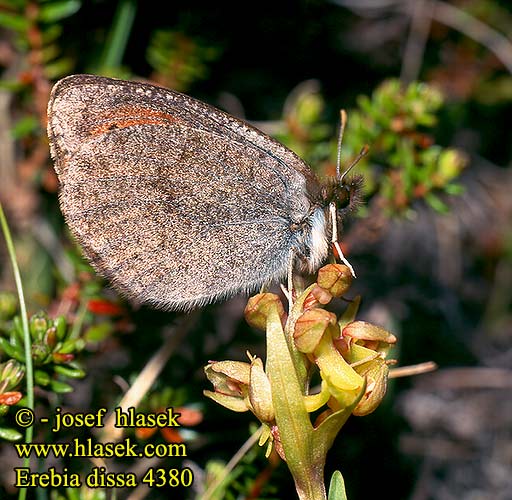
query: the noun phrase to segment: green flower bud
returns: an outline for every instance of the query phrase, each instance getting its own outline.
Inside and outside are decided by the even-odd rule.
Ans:
[[[0,380],[5,383],[5,390],[9,390],[17,386],[23,378],[25,373],[24,366],[18,362],[12,359],[11,359],[1,365],[0,366]]]
[[[275,413],[272,401],[272,396],[270,382],[264,371],[262,360],[255,357],[251,364],[249,392],[249,400],[251,404],[253,412],[258,419],[264,423],[270,423],[274,421],[275,417]]]
[[[43,342],[51,349],[52,349],[56,346],[57,342],[57,330],[54,325],[53,327],[48,328],[44,336]]]
[[[260,293],[250,298],[245,309],[244,314],[247,322],[252,326],[261,330],[266,330],[267,322],[267,318],[272,307],[273,308],[277,308],[279,317],[281,318],[282,324],[286,318],[286,314],[282,303],[280,299],[277,295],[270,293]]]
[[[41,311],[30,317],[29,323],[29,327],[32,338],[38,341],[42,340],[47,330],[51,325],[51,323],[47,316],[45,312]]]
[[[315,308],[304,312],[298,319],[295,325],[294,336],[296,346],[302,353],[313,353],[322,339],[328,328],[335,326],[337,320],[336,315],[323,309]]]
[[[347,292],[351,285],[352,281],[352,275],[350,270],[345,264],[330,264],[323,267],[318,271],[317,284],[322,288],[329,292],[333,297],[341,297]]]
[[[244,412],[250,409],[247,398],[249,389],[251,364],[234,361],[222,361],[220,362],[212,362],[205,367],[205,373],[208,379],[214,385],[214,392],[210,391],[203,391],[206,396],[227,408],[237,412]]]
[[[357,340],[361,340],[380,343],[390,344],[394,344],[397,340],[395,336],[386,330],[380,327],[364,321],[353,321],[343,328],[342,333],[343,336],[347,336]]]

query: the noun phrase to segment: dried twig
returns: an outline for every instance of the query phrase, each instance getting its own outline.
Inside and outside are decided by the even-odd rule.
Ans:
[[[463,33],[467,36],[482,44],[495,54],[512,75],[512,42],[505,36],[488,25],[474,17],[470,14],[446,2],[438,0],[433,0],[433,5],[432,18],[441,23],[451,27]]]
[[[160,373],[173,352],[188,332],[197,317],[195,312],[184,317],[182,321],[174,330],[159,350],[153,355],[118,405],[123,411],[131,407],[137,407],[141,400],[147,393]],[[125,429],[115,427],[115,415],[113,412],[106,421],[105,426],[102,430],[101,439],[102,442],[110,442],[120,440]]]
[[[430,30],[432,19],[431,15],[432,9],[432,0],[417,0],[412,8],[410,33],[405,46],[400,77],[401,81],[407,84],[418,79],[419,74],[424,53]]]

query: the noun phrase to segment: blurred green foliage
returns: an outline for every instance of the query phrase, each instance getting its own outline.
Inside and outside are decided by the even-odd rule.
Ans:
[[[356,171],[363,174],[365,181],[364,187],[367,196],[378,195],[382,196],[390,216],[410,210],[415,199],[424,199],[434,209],[444,213],[448,210],[437,194],[459,194],[463,190],[456,180],[467,163],[466,154],[454,148],[445,148],[433,142],[433,137],[427,133],[437,125],[437,114],[444,103],[441,93],[425,83],[412,83],[407,86],[402,85],[398,79],[384,81],[370,96],[360,95],[357,100],[357,109],[350,111],[347,131],[344,135],[342,147],[343,158],[352,159],[367,145],[371,146],[369,152],[357,165]],[[296,99],[287,113],[281,129],[276,136],[301,156],[331,175],[338,144],[332,130],[322,119],[325,103],[321,95],[313,90],[306,88]]]
[[[49,0],[41,2],[36,2],[28,0],[8,0],[0,2],[0,26],[11,31],[14,36],[13,43],[16,49],[22,52],[37,51],[37,60],[31,60],[30,64],[40,64],[47,79],[55,79],[61,77],[70,72],[73,66],[73,60],[62,55],[60,45],[60,39],[63,29],[59,22],[77,13],[82,5],[81,0]],[[23,82],[12,79],[7,80],[3,79],[2,85],[12,89],[20,86]]]

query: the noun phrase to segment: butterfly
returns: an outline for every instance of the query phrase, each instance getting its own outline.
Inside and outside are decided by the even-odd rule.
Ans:
[[[74,75],[60,80],[53,88],[48,107],[48,133],[51,153],[60,184],[60,206],[68,226],[94,268],[122,293],[137,302],[165,309],[186,310],[244,292],[249,292],[273,281],[282,279],[292,267],[313,273],[327,259],[332,242],[337,243],[339,220],[358,203],[361,180],[340,175],[321,183],[307,164],[283,145],[247,123],[209,105],[183,94],[157,86],[90,75]]]

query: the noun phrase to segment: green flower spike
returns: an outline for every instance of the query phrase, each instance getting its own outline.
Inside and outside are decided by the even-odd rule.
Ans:
[[[216,390],[204,392],[208,397],[235,411],[252,411],[264,426],[259,445],[268,442],[267,456],[272,446],[287,464],[294,479],[299,498],[303,500],[327,500],[323,474],[326,455],[341,428],[351,414],[366,414],[376,408],[385,393],[387,376],[387,365],[384,357],[390,344],[396,340],[389,332],[368,323],[355,320],[359,299],[353,300],[339,321],[334,314],[322,308],[334,298],[342,296],[350,287],[352,276],[346,265],[332,264],[320,269],[317,281],[297,297],[288,317],[278,296],[269,293],[259,294],[249,300],[245,312],[248,323],[267,332],[267,361],[264,369],[260,359],[249,356],[250,363],[227,361],[211,363],[206,367],[206,374]],[[320,393],[310,394],[311,378],[316,370],[321,378]]]

